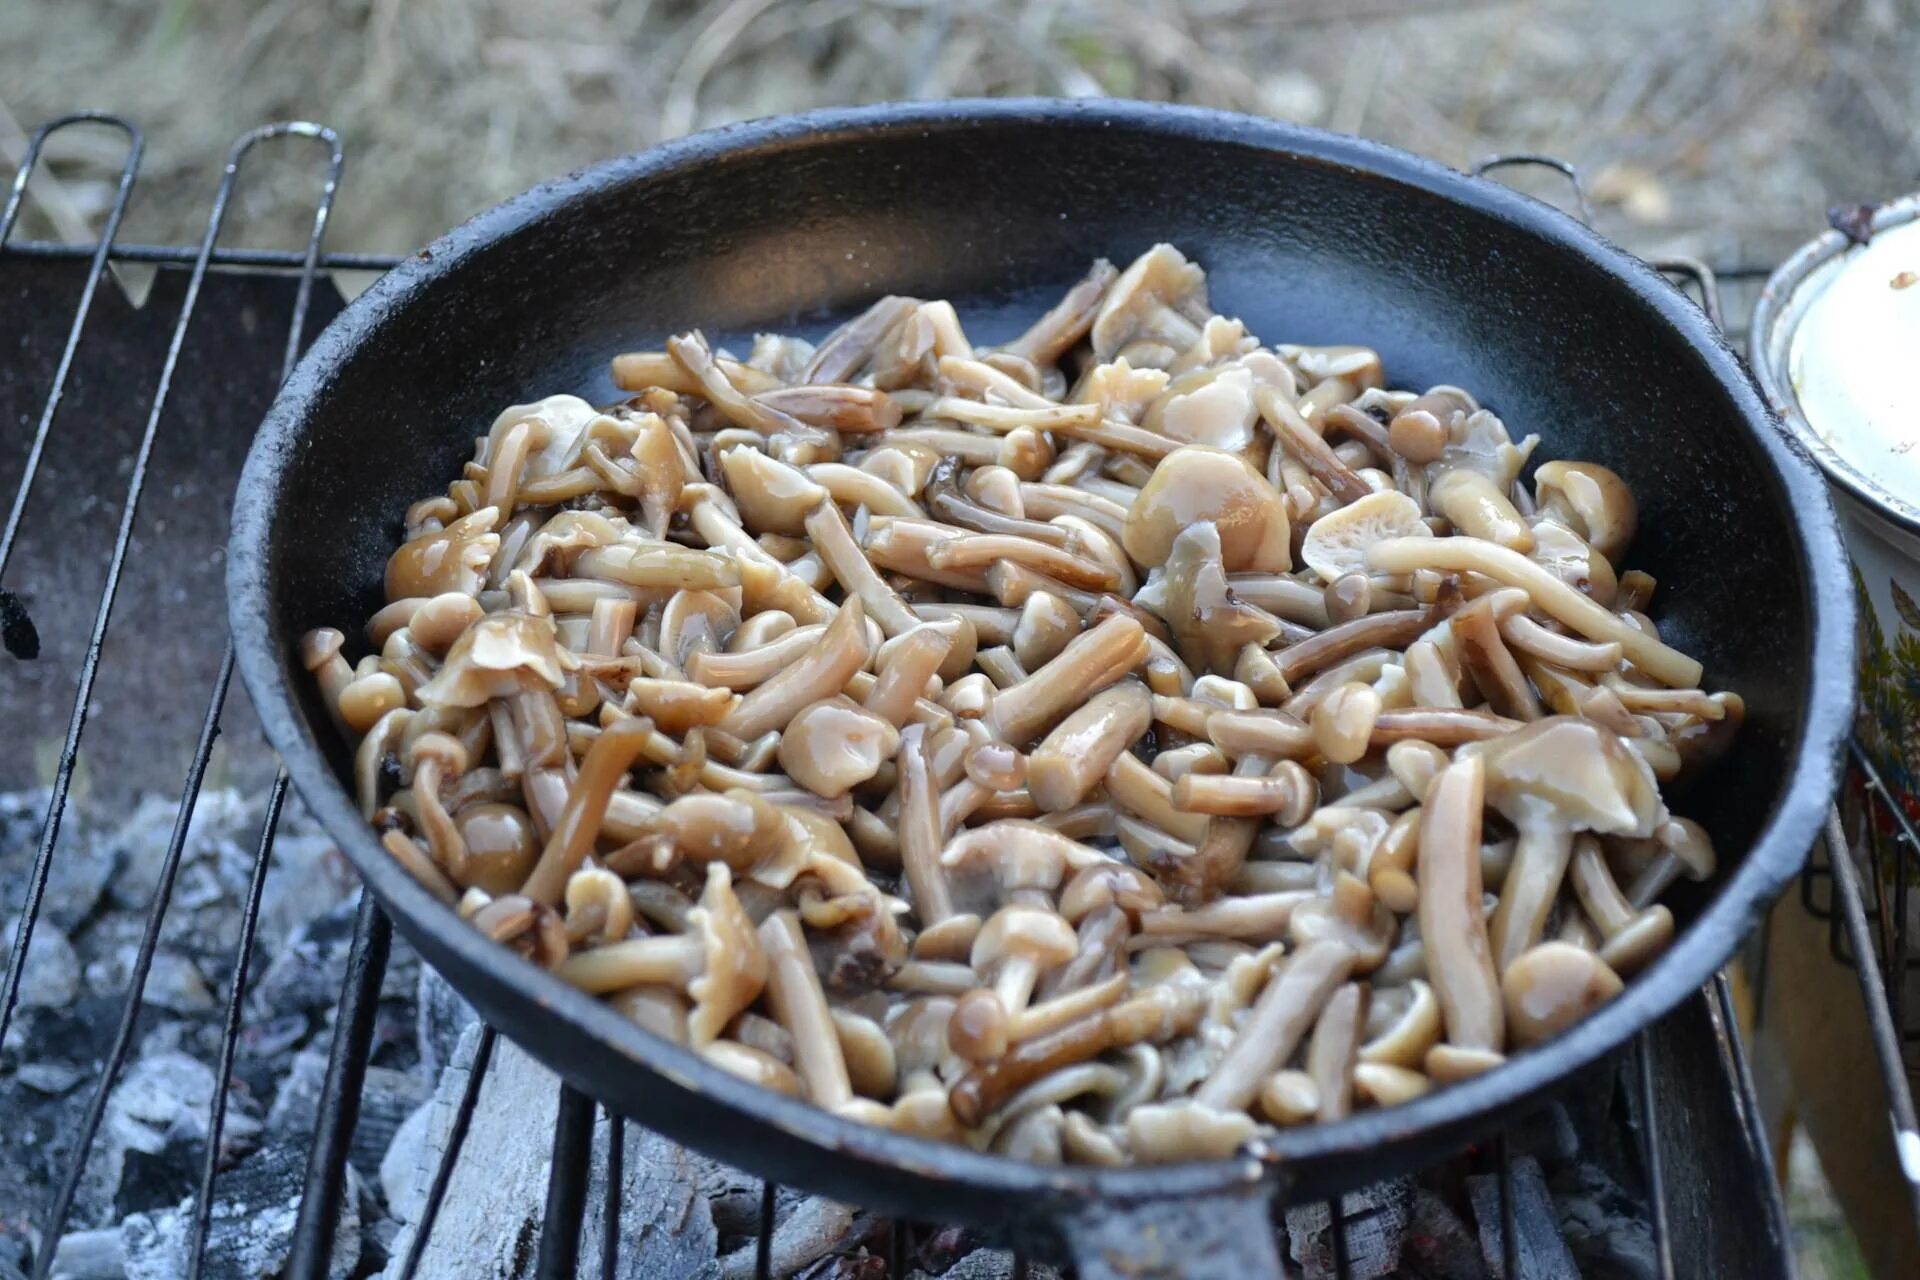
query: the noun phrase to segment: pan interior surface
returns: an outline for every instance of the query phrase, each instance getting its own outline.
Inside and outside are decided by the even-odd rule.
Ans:
[[[1831,516],[1816,475],[1774,440],[1756,396],[1704,319],[1656,277],[1549,210],[1503,190],[1364,143],[1208,113],[1132,107],[1005,103],[873,109],[725,130],[591,170],[520,198],[439,240],[359,300],[319,341],[264,427],[239,495],[230,582],[242,672],[297,783],[410,934],[492,1020],[612,1106],[759,1171],[874,1203],[996,1223],[1088,1194],[1159,1195],[1247,1178],[1245,1160],[1172,1170],[1048,1171],[861,1130],[748,1089],[483,943],[403,875],[364,829],[349,797],[350,759],[292,653],[312,626],[351,627],[382,605],[382,571],[409,502],[444,489],[502,407],[565,391],[609,402],[608,360],[692,326],[741,351],[756,330],[819,335],[887,292],[952,300],[976,342],[1014,335],[1102,255],[1121,264],[1156,241],[1170,241],[1207,269],[1214,306],[1269,343],[1362,343],[1381,351],[1391,386],[1463,385],[1550,456],[1595,459],[1624,475],[1641,505],[1641,531],[1629,561],[1659,581],[1653,612],[1666,639],[1705,662],[1708,685],[1744,695],[1749,720],[1733,756],[1676,807],[1710,829],[1723,863],[1715,882],[1675,895],[1681,941],[1620,999],[1574,1032],[1490,1075],[1405,1108],[1278,1136],[1277,1149],[1306,1188],[1337,1186],[1446,1149],[1671,1007],[1710,975],[1800,862],[1831,791],[1832,759],[1851,702],[1849,649],[1851,606]]]

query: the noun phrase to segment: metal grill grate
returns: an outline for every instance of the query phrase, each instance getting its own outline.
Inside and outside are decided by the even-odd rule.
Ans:
[[[241,136],[230,153],[199,248],[119,244],[116,239],[143,153],[140,131],[117,117],[86,113],[54,120],[35,131],[0,220],[0,263],[10,258],[85,261],[86,276],[0,539],[0,615],[11,660],[34,658],[39,645],[24,602],[4,588],[7,568],[102,277],[111,262],[187,265],[192,269],[129,474],[119,525],[87,648],[0,999],[0,1039],[18,1005],[24,961],[39,917],[128,549],[157,434],[166,422],[180,356],[209,270],[296,273],[297,281],[278,378],[284,380],[303,345],[316,281],[321,271],[384,269],[395,259],[321,252],[342,163],[342,148],[331,130],[306,122],[265,126]],[[287,1276],[303,1280],[328,1274],[334,1222],[346,1187],[347,1158],[374,1038],[375,1012],[391,939],[391,925],[370,897],[362,896],[338,1011]],[[57,1191],[39,1226],[36,1280],[47,1276],[110,1093],[127,1060],[191,820],[226,705],[234,658],[229,644],[212,684],[117,1027]],[[121,129],[128,139],[125,161],[100,237],[94,244],[10,243],[31,176],[51,135],[84,124]],[[304,251],[288,253],[222,248],[221,239],[236,181],[256,147],[296,139],[318,144],[325,177]],[[222,1134],[261,899],[288,780],[282,770],[267,791],[264,822],[252,862],[228,997],[189,1251],[191,1276],[204,1266]],[[588,1192],[596,1108],[591,1100],[563,1086],[552,1144],[553,1161],[535,1272],[543,1278],[574,1275]],[[1720,1055],[1720,1070],[1749,1160],[1764,1173],[1757,1188],[1774,1246],[1784,1239],[1784,1215],[1771,1189],[1769,1157],[1724,975],[1715,981],[1702,1006]],[[1629,1108],[1648,1196],[1658,1275],[1675,1276],[1659,1090],[1655,1086],[1655,1031],[1636,1040]],[[472,1120],[496,1041],[492,1028],[482,1028],[473,1065],[399,1275],[410,1278],[420,1263]],[[1497,1175],[1503,1276],[1521,1274],[1512,1162],[1502,1134],[1470,1158]],[[619,1273],[622,1120],[610,1115],[602,1275]],[[1335,1274],[1350,1275],[1354,1222],[1344,1196],[1327,1204]],[[1869,950],[1867,926],[1850,871],[1832,875],[1855,950]],[[1476,173],[1519,165],[1545,166],[1568,180],[1583,219],[1587,197],[1572,166],[1548,157],[1506,155],[1481,164]],[[1691,282],[1718,321],[1715,275],[1699,263],[1677,261],[1662,268]],[[775,1187],[764,1188],[757,1246],[757,1273],[769,1274]],[[888,1231],[887,1275],[907,1274],[912,1230],[895,1222]],[[1884,954],[1904,955],[1904,934],[1898,927],[1882,938]],[[1914,854],[1913,836],[1903,821],[1901,859]],[[1870,965],[1861,968],[1870,1004],[1876,997]],[[1897,1001],[1889,1035],[1903,1028]],[[1910,1098],[1901,1123],[1914,1129]],[[1282,1204],[1274,1205],[1276,1229],[1283,1229]]]

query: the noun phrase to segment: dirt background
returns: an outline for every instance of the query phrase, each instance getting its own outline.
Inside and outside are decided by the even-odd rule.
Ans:
[[[1686,251],[1721,265],[1771,263],[1818,226],[1829,203],[1880,198],[1920,185],[1920,0],[1538,0],[1508,4],[1450,0],[807,0],[132,0],[17,0],[0,6],[0,158],[14,160],[34,122],[85,105],[121,111],[145,127],[149,154],[125,234],[140,241],[196,240],[222,156],[237,133],[264,120],[302,116],[339,129],[350,157],[329,244],[335,249],[403,253],[500,198],[583,163],[716,123],[820,105],[977,94],[1120,95],[1233,108],[1374,136],[1463,167],[1495,151],[1552,151],[1582,167],[1606,232],[1647,255]],[[28,233],[79,235],[111,194],[102,162],[118,162],[117,139],[77,132],[62,141],[45,195],[63,225],[28,224]],[[291,163],[243,190],[240,234],[291,245],[298,227],[264,213],[311,172]]]

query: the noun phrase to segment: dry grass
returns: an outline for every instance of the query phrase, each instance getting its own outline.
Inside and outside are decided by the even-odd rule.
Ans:
[[[244,0],[28,0],[0,9],[0,153],[18,146],[5,127],[85,104],[119,109],[146,125],[151,151],[129,235],[181,241],[195,235],[221,154],[234,134],[264,119],[295,116],[328,120],[347,140],[350,166],[331,243],[340,248],[403,251],[500,197],[576,165],[709,124],[825,104],[978,94],[1112,94],[1232,107],[1372,135],[1460,164],[1500,149],[1548,149],[1577,159],[1593,180],[1605,226],[1642,248],[1750,257],[1782,253],[1838,198],[1869,198],[1920,185],[1919,0],[1619,0],[1604,7],[1557,0],[1499,4],[1478,0],[731,0],[701,5],[675,0]],[[78,210],[97,208],[107,192],[84,157],[71,154],[58,170]],[[291,164],[241,208],[261,209],[298,174]],[[290,221],[250,227],[255,237],[292,238]]]

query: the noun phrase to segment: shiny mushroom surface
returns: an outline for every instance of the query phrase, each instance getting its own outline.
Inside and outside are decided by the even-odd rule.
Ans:
[[[1654,582],[1624,562],[1634,537],[1659,533],[1612,470],[1565,459],[1522,474],[1537,445],[1456,387],[1387,392],[1380,357],[1365,348],[1268,345],[1211,307],[1202,267],[1160,244],[1121,270],[1100,261],[1023,334],[989,347],[948,303],[889,296],[819,342],[761,334],[744,359],[695,331],[613,361],[624,401],[598,408],[566,394],[506,409],[445,493],[416,503],[385,573],[387,600],[357,639],[329,627],[304,636],[299,655],[354,756],[357,795],[389,854],[482,932],[731,1072],[853,1119],[1022,1159],[1113,1165],[1223,1156],[1263,1130],[1400,1104],[1528,1051],[1614,997],[1672,938],[1665,889],[1716,873],[1709,834],[1667,807],[1663,784],[1690,781],[1727,750],[1744,717],[1739,694],[1702,690],[1700,664],[1666,643],[1648,614]]]

